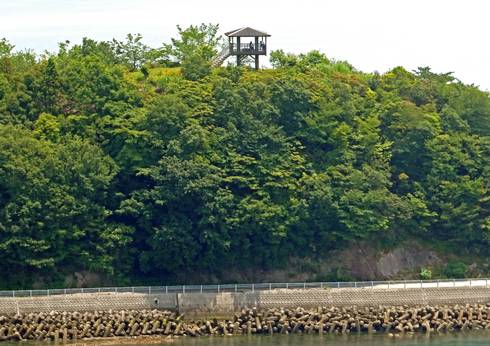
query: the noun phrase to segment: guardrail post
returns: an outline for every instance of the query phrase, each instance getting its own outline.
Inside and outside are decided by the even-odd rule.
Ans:
[[[455,279],[453,279],[453,287],[455,287]]]
[[[272,289],[272,285],[273,284],[269,283],[269,291],[273,290]]]
[[[437,281],[437,288],[439,288],[439,278]]]
[[[420,288],[423,288],[423,283],[421,279],[420,282]]]
[[[65,288],[64,291],[64,295],[66,295],[67,290]]]
[[[488,288],[488,279],[485,279],[486,283],[486,288]]]
[[[290,288],[289,287],[289,284],[287,282],[286,284],[286,289]]]
[[[340,282],[337,282],[337,288],[340,288]]]
[[[15,297],[15,291],[12,291],[12,296]]]
[[[47,292],[47,296],[50,296],[50,290],[48,288]]]
[[[32,297],[32,290],[30,290],[29,293],[30,293],[30,297]]]
[[[203,293],[203,285],[201,285],[200,288],[200,293]]]
[[[374,289],[374,284],[372,280],[371,283],[371,288]]]
[[[237,292],[237,284],[235,284],[235,292]]]
[[[132,293],[134,293],[134,287],[132,287]]]
[[[254,292],[255,288],[254,289],[254,284],[252,284],[252,292]]]
[[[81,293],[84,293],[83,286],[81,289]],[[99,290],[100,290],[100,289],[99,288]]]
[[[320,288],[324,289],[323,288],[323,282],[320,283]]]
[[[306,282],[304,282],[303,285],[303,289],[306,289]]]
[[[151,286],[149,286],[148,294],[150,295],[151,293]]]
[[[406,289],[406,280],[404,280],[404,289]]]
[[[390,281],[388,281],[388,289],[390,289]]]
[[[168,293],[168,286],[165,286],[165,291],[167,295]]]
[[[470,278],[469,283],[470,288],[472,285],[472,281]]]
[[[354,287],[357,288],[357,282],[354,282]]]
[[[183,285],[182,288],[182,293],[185,293],[185,285]]]
[[[219,283],[217,287],[218,293],[220,292],[220,287]]]

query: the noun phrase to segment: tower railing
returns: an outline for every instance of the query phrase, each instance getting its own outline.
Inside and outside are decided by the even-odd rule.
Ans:
[[[265,54],[267,46],[264,44],[259,44],[256,48],[255,44],[246,43],[242,43],[239,45],[239,49],[238,51],[238,46],[236,43],[232,43],[229,48],[231,53],[234,54],[238,53],[249,54]]]

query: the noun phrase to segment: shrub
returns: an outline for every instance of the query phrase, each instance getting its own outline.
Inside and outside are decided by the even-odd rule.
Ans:
[[[467,272],[467,266],[463,262],[454,260],[448,262],[443,272],[446,277],[451,278],[463,278],[466,276]]]
[[[420,279],[425,280],[430,280],[432,277],[432,271],[428,268],[424,268],[424,267],[420,269],[420,274],[419,272],[420,278]]]

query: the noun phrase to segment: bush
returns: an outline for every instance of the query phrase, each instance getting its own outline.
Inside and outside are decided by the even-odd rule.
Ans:
[[[425,280],[430,280],[432,277],[432,271],[428,268],[421,268],[420,271],[419,276],[420,274],[420,279]]]
[[[467,265],[460,261],[449,261],[446,266],[443,272],[446,277],[451,278],[462,278],[466,277],[467,271]]]

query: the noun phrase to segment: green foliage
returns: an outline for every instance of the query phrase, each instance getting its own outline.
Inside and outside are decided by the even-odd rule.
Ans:
[[[116,259],[101,241],[101,234],[105,231],[105,219],[110,213],[104,206],[105,193],[117,169],[112,160],[103,154],[99,148],[78,138],[64,137],[60,143],[54,143],[41,139],[35,139],[28,131],[9,126],[0,126],[0,250],[2,254],[2,261],[0,265],[6,274],[6,281],[20,273],[25,274],[25,280],[33,279],[27,273],[47,274],[64,267],[96,270],[112,268]],[[117,246],[125,242],[125,238],[119,238]]]
[[[295,55],[290,53],[286,53],[282,50],[275,50],[270,53],[270,59],[271,65],[275,68],[285,68],[298,67],[303,71],[310,68],[315,67],[321,66],[324,68],[328,66],[329,68],[332,64],[331,61],[322,53],[315,50],[311,51],[306,54]]]
[[[429,144],[432,166],[424,185],[427,192],[427,200],[430,207],[437,215],[434,219],[434,233],[453,242],[463,242],[469,245],[482,246],[489,243],[489,229],[488,198],[489,192],[487,183],[488,179],[489,155],[490,143],[488,138],[455,134],[451,136],[441,134]]]
[[[35,281],[59,283],[66,273],[83,270],[99,271],[117,280],[189,281],[212,277],[225,280],[230,269],[282,268],[294,258],[307,263],[362,239],[384,245],[415,237],[456,249],[470,248],[487,257],[490,238],[490,120],[489,94],[455,80],[450,74],[435,74],[426,66],[411,73],[400,66],[384,74],[365,74],[354,69],[349,63],[330,59],[318,51],[297,55],[276,51],[270,55],[274,69],[255,71],[239,68],[211,68],[219,41],[215,24],[179,29],[179,37],[163,47],[152,49],[143,44],[141,35],[129,35],[125,41],[99,42],[86,38],[79,44],[61,43],[57,53],[39,57],[30,52],[15,52],[6,40],[0,41],[0,265],[7,274],[3,286],[28,287]],[[442,274],[453,278],[466,275],[466,266],[450,262]],[[350,276],[339,269],[325,275],[333,280]],[[420,275],[425,279],[433,276],[429,269],[422,268]],[[168,68],[170,58],[180,67]]]
[[[443,271],[443,274],[449,278],[465,278],[467,274],[468,270],[466,264],[460,261],[454,260],[450,260],[447,264]]]
[[[148,59],[151,50],[147,45],[143,44],[142,40],[143,38],[141,34],[134,34],[128,33],[125,41],[119,41],[114,38],[111,44],[115,55],[118,60],[122,63],[127,65],[130,69],[135,70],[143,65]]]
[[[282,50],[275,50],[270,53],[270,61],[271,65],[275,68],[281,68],[294,67],[298,62],[298,57],[293,54],[290,54],[286,53]]]
[[[356,278],[352,277],[345,269],[341,268],[333,268],[326,273],[324,274],[319,274],[315,276],[315,281],[320,282],[351,282],[356,281]]]
[[[217,53],[217,48],[221,38],[217,34],[219,26],[211,24],[202,24],[199,26],[192,25],[185,29],[177,26],[179,38],[172,38],[172,44],[166,44],[164,47],[168,55],[180,63],[183,69],[183,74],[186,79],[193,80],[198,80],[210,74],[213,59]]]
[[[59,97],[60,86],[60,82],[57,71],[55,63],[53,58],[49,58],[47,62],[46,66],[42,72],[42,76],[39,87],[39,109],[47,112],[56,113],[57,111],[56,107],[56,103]]]
[[[11,53],[14,47],[14,45],[10,44],[5,38],[1,38],[3,39],[0,39],[0,58],[9,56]]]
[[[431,280],[432,278],[432,271],[428,268],[424,268],[424,267],[420,269],[420,271],[419,275],[421,280]]]

